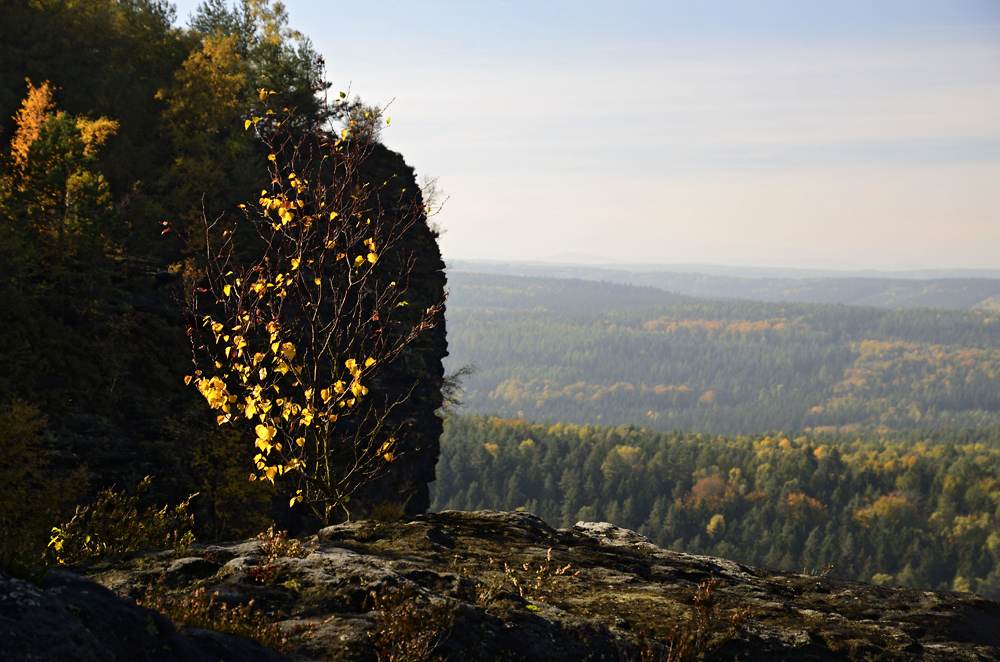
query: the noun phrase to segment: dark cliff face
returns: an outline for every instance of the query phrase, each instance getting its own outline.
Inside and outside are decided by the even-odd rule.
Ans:
[[[434,326],[425,330],[380,377],[376,390],[389,397],[390,401],[402,400],[402,405],[393,412],[392,424],[402,423],[403,431],[397,459],[391,465],[387,474],[363,487],[347,504],[353,518],[366,516],[375,507],[391,503],[408,516],[426,512],[430,505],[428,484],[434,480],[443,422],[435,412],[442,404],[441,388],[444,375],[443,360],[448,352],[443,305],[434,322]],[[409,269],[409,285],[405,299],[408,305],[397,313],[404,327],[417,314],[431,307],[444,304],[446,282],[445,267],[437,242],[437,236],[428,223],[413,168],[406,164],[402,155],[375,144],[362,169],[362,177],[378,190],[374,201],[380,213],[396,216],[417,213],[418,217],[391,250],[379,258],[389,273],[399,273]]]
[[[695,598],[699,585],[709,580],[718,584],[711,602],[716,618],[702,634],[704,656],[675,659],[734,660],[768,662],[802,660],[840,662],[1000,660],[1000,604],[972,595],[880,587],[822,577],[771,571],[716,558],[677,553],[658,548],[639,535],[606,523],[579,523],[571,529],[556,530],[527,513],[449,511],[390,522],[365,521],[329,526],[304,543],[305,556],[267,559],[260,541],[192,547],[183,558],[170,551],[147,550],[77,569],[127,599],[141,596],[147,584],[158,583],[181,596],[200,586],[234,604],[260,604],[289,636],[288,660],[375,661],[377,646],[396,646],[397,659],[434,659],[430,653],[455,662],[497,660],[552,661],[668,659],[640,654],[644,645],[663,653],[673,635],[697,621]],[[26,585],[0,582],[0,644],[10,651],[31,635],[25,618],[16,616]],[[86,603],[87,598],[42,583],[46,598]],[[401,651],[426,639],[432,643],[427,655],[407,658]],[[405,595],[407,608],[395,608],[385,596]],[[745,614],[732,632],[726,620],[732,614]],[[92,618],[85,623],[93,630],[101,624]],[[107,656],[106,660],[145,659]],[[65,585],[61,572],[53,579]]]

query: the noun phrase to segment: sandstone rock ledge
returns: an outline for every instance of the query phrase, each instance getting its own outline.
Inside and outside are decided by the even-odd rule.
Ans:
[[[292,643],[287,660],[374,661],[373,635],[378,621],[373,592],[404,588],[429,614],[450,612],[454,621],[437,651],[452,662],[479,660],[640,660],[633,643],[641,633],[661,638],[691,617],[693,596],[700,581],[718,579],[717,602],[722,612],[749,607],[752,615],[737,636],[715,650],[707,660],[879,660],[1000,661],[1000,604],[974,595],[882,587],[745,566],[730,561],[662,550],[638,534],[603,523],[581,523],[572,529],[555,530],[527,513],[448,511],[395,522],[364,521],[327,527],[312,539],[316,549],[304,558],[285,557],[273,561],[264,584],[251,577],[261,567],[262,547],[259,541],[193,547],[183,559],[168,551],[147,550],[78,570],[126,599],[138,597],[147,583],[161,581],[172,590],[187,591],[203,585],[234,604],[254,600],[276,614]],[[277,659],[240,638],[181,628],[182,637],[172,645],[189,645],[221,659]],[[0,584],[0,645],[9,653],[32,634],[12,630],[13,591],[32,591],[9,580]],[[69,574],[58,570],[47,577],[34,600],[66,600],[66,619],[83,620],[73,610],[86,610],[86,599],[68,597]],[[144,612],[134,627],[166,633],[166,625]],[[109,650],[102,660],[166,659],[170,657],[124,656]],[[34,647],[38,659],[86,659],[59,657]],[[227,655],[227,641],[242,647],[238,657]],[[396,622],[396,637],[407,635],[405,627]],[[84,629],[100,629],[91,616]]]

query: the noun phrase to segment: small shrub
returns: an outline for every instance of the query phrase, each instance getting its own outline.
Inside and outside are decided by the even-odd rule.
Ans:
[[[60,527],[53,527],[48,549],[48,558],[60,564],[94,560],[144,547],[172,547],[179,552],[195,541],[192,531],[194,524],[193,516],[188,511],[193,495],[173,509],[166,505],[162,509],[148,508],[140,513],[138,505],[139,498],[149,487],[152,478],[147,476],[138,484],[135,495],[130,496],[109,488],[101,491],[94,503],[77,508],[71,520]]]
[[[735,637],[752,615],[749,607],[732,611],[727,615],[719,614],[715,596],[719,582],[715,577],[699,584],[694,597],[695,614],[687,623],[673,627],[663,643],[641,631],[635,644],[631,646],[624,643],[619,653],[623,662],[690,662],[701,659]]]
[[[420,601],[416,590],[409,586],[397,589],[387,589],[371,593],[377,611],[376,620],[376,629],[372,636],[378,662],[423,662],[440,658],[434,653],[453,627],[457,608],[452,601],[444,601],[433,603]]]
[[[285,557],[304,558],[313,552],[316,547],[315,543],[308,546],[303,546],[300,541],[287,539],[287,531],[275,531],[275,526],[271,525],[266,532],[259,533],[257,539],[262,541],[263,558],[256,565],[247,570],[247,575],[259,583],[265,583],[274,571],[273,564],[277,559]]]
[[[548,548],[545,563],[534,567],[532,563],[528,562],[512,565],[505,560],[490,558],[491,563],[504,563],[505,581],[484,588],[483,593],[484,603],[490,600],[498,591],[502,589],[505,582],[509,582],[522,598],[546,600],[546,596],[541,592],[554,589],[561,578],[568,578],[578,576],[579,570],[570,574],[571,563],[564,566],[552,565],[552,549]]]
[[[813,570],[806,568],[803,569],[802,574],[810,576],[825,577],[829,575],[834,569],[834,565],[830,563],[823,565],[821,569],[817,570]]]
[[[281,628],[267,615],[255,608],[252,599],[248,604],[230,607],[219,598],[218,592],[209,594],[203,586],[188,594],[178,596],[167,593],[162,584],[158,583],[150,588],[145,598],[136,602],[141,606],[159,611],[176,623],[182,623],[201,628],[248,637],[276,651],[287,652],[289,645],[288,640]]]
[[[401,520],[405,514],[403,510],[397,504],[387,501],[373,507],[369,514],[369,519],[378,522],[392,522]]]

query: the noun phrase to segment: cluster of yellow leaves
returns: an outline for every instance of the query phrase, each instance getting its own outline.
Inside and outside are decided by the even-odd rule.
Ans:
[[[281,339],[282,329],[276,321],[266,325],[271,337],[264,351],[256,351],[250,356],[246,339],[238,333],[229,334],[222,323],[206,315],[202,324],[211,330],[217,344],[222,343],[232,372],[204,378],[199,373],[185,378],[185,384],[194,381],[211,408],[220,411],[216,421],[221,425],[233,421],[234,416],[260,422],[255,426],[257,454],[253,460],[260,476],[273,483],[275,477],[302,467],[302,460],[287,452],[280,439],[283,434],[300,449],[306,445],[306,430],[318,420],[335,423],[340,412],[353,406],[370,391],[362,382],[364,370],[374,366],[376,361],[372,356],[362,361],[352,358],[346,360],[344,366],[349,374],[319,391],[320,404],[314,402],[314,389],[304,387],[298,378],[304,368],[294,362],[298,352],[294,343]],[[297,393],[297,398],[281,393],[281,379],[290,373],[293,379],[287,393]],[[232,392],[226,382],[234,375],[238,380],[238,390],[243,393],[242,399]],[[378,451],[387,461],[392,461],[392,443]],[[244,326],[236,325],[230,331],[241,332]],[[223,369],[222,363],[216,362],[216,369]]]
[[[36,88],[29,79],[28,83],[28,93],[19,110],[14,117],[17,125],[17,129],[11,141],[11,157],[15,167],[23,168],[28,160],[29,151],[31,146],[39,136],[47,115],[55,110],[55,104],[52,97],[52,90],[48,80]]]

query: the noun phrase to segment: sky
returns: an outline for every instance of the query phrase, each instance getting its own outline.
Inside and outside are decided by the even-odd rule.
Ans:
[[[422,175],[435,177],[449,198],[435,220],[445,229],[439,243],[446,259],[638,264],[719,264],[737,266],[859,269],[1000,268],[1000,3],[996,0],[701,0],[697,1],[431,0],[363,3],[328,0],[286,0],[291,27],[305,33],[324,57],[332,86],[387,109],[391,122],[382,139]],[[181,24],[199,2],[176,2]]]

